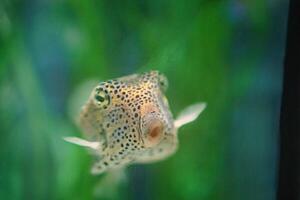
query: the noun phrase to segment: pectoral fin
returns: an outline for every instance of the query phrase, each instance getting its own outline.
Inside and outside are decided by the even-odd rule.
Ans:
[[[99,142],[93,142],[89,141],[76,137],[64,137],[63,139],[66,141],[80,146],[87,147],[94,150],[99,150],[100,146],[101,146]]]
[[[182,126],[195,120],[206,107],[206,103],[197,103],[192,105],[191,105],[186,108],[182,111],[180,113],[174,123],[174,124],[176,128],[180,128]]]

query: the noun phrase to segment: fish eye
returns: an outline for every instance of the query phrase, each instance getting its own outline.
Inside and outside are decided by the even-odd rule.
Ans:
[[[158,82],[160,87],[163,91],[166,91],[168,87],[168,83],[167,79],[163,74],[159,74],[158,78]]]
[[[108,106],[110,103],[110,96],[101,88],[96,88],[95,91],[94,96],[94,100],[96,104],[97,105],[104,108]]]

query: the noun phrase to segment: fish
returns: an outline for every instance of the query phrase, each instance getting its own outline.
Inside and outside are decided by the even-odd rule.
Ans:
[[[165,95],[168,85],[168,80],[163,74],[153,69],[152,71],[130,75],[102,82],[94,87],[87,101],[83,106],[79,115],[79,125],[83,133],[84,138],[74,137],[64,137],[63,139],[68,142],[87,148],[91,151],[96,160],[91,169],[91,173],[95,175],[101,174],[110,170],[123,168],[132,164],[142,164],[151,163],[163,160],[174,154],[178,148],[178,131],[180,127],[195,120],[206,107],[206,103],[202,102],[193,104],[182,110],[179,114],[176,119],[173,118],[168,101]]]

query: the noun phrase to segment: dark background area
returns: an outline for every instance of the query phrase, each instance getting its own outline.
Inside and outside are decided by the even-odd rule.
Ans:
[[[299,68],[300,64],[299,58],[300,54],[300,49],[299,45],[300,41],[299,37],[300,33],[300,17],[299,13],[300,5],[299,1],[295,1],[291,0],[289,5],[288,28],[286,49],[284,67],[284,78],[282,100],[280,120],[280,155],[278,183],[278,199],[300,199],[300,195],[299,191],[300,185],[300,135],[299,137],[300,129],[300,72]]]

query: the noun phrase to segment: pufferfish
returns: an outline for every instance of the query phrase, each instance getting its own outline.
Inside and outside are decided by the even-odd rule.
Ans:
[[[82,108],[79,119],[79,124],[84,134],[85,139],[74,137],[64,137],[66,141],[85,147],[90,149],[95,156],[96,160],[91,169],[92,174],[100,174],[108,170],[127,166],[134,163],[150,163],[162,160],[174,154],[178,146],[178,140],[177,131],[183,125],[195,120],[207,105],[204,103],[197,103],[190,106],[183,110],[179,115],[176,120],[174,120],[165,94],[168,84],[166,77],[157,71],[151,71],[143,74],[135,74],[99,83],[92,91],[86,103]]]

